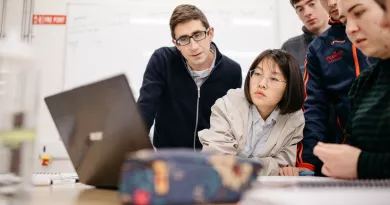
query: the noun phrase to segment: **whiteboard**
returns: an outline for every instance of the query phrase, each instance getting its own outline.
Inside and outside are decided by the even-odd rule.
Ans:
[[[169,19],[174,8],[181,3],[187,3],[194,4],[204,12],[215,32],[214,41],[222,53],[236,61],[241,65],[244,77],[254,58],[262,51],[269,48],[275,48],[281,46],[278,31],[277,0],[248,0],[242,1],[230,0],[133,0],[132,1],[96,2],[83,3],[79,2],[68,2],[67,17],[66,42],[66,52],[64,70],[64,90],[73,88],[121,73],[125,73],[129,80],[134,96],[138,98],[144,72],[148,61],[154,50],[163,46],[173,46],[169,26]]]

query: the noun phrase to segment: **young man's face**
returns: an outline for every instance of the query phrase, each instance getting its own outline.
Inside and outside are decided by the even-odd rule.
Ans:
[[[328,21],[328,15],[327,13],[321,5],[319,0],[302,0],[295,4],[294,3],[294,7],[298,16],[303,23],[306,28],[310,31],[317,34],[321,30],[327,25]]]
[[[323,7],[332,18],[332,19],[337,20],[339,19],[339,14],[337,4],[337,0],[320,0]]]
[[[214,34],[214,28],[205,28],[200,20],[190,20],[190,21],[183,23],[177,25],[174,30],[175,39],[171,40],[181,52],[188,62],[192,69],[205,69],[208,67],[205,67],[211,54],[210,49],[211,42],[213,38]],[[193,38],[189,38],[189,43],[188,41],[188,37],[192,37]]]

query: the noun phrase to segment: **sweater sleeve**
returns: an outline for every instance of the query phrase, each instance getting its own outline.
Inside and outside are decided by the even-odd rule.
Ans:
[[[358,178],[361,179],[381,179],[390,178],[390,153],[372,153],[363,151],[360,155],[358,161]]]
[[[151,57],[147,65],[143,78],[142,86],[140,90],[140,94],[139,98],[137,102],[142,116],[146,125],[148,132],[153,124],[155,117],[156,113],[159,108],[164,91],[166,87],[165,76],[163,72],[164,68],[164,64],[159,50],[156,50]]]
[[[298,166],[314,170],[320,166],[320,160],[313,153],[313,149],[317,144],[319,142],[324,142],[326,130],[328,126],[329,112],[329,105],[330,103],[327,91],[322,80],[322,73],[321,64],[318,59],[316,52],[310,45],[308,52],[305,65],[305,86],[306,98],[304,105],[305,127],[303,133],[304,137],[299,146],[300,151],[297,160]]]

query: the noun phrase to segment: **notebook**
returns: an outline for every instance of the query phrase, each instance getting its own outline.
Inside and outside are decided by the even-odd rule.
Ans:
[[[371,188],[369,187],[376,188],[390,188],[390,179],[376,180],[348,180],[338,179],[323,177],[307,176],[303,177],[293,177],[277,176],[272,177],[259,177],[257,181],[254,185],[256,187],[262,187],[266,186],[271,187],[281,187],[286,188],[290,187],[299,188]]]
[[[253,188],[244,194],[239,204],[242,205],[273,204],[304,205],[344,205],[348,204],[359,205],[390,205],[390,200],[388,200],[388,195],[390,192],[390,180],[343,180],[330,178],[305,176],[306,177],[286,177],[282,176],[268,177],[260,176],[257,181],[253,184]]]
[[[78,177],[77,173],[73,173],[55,172],[37,172],[33,174],[32,179],[32,183],[37,186],[40,185],[50,185],[54,183],[52,182],[61,182],[65,183],[68,182],[72,182],[74,183],[78,182]]]

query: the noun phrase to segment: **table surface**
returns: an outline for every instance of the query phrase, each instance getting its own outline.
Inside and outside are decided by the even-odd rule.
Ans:
[[[258,204],[269,205],[311,205],[315,204],[322,205],[343,205],[347,204],[364,205],[381,205],[390,204],[389,196],[390,188],[371,188],[367,187],[357,188],[300,188],[294,187],[288,188],[284,186],[277,188],[267,185],[267,187],[255,188],[244,194],[242,201],[237,204],[242,205]],[[41,186],[32,187],[31,193],[31,198],[27,201],[17,201],[0,196],[0,205],[85,205],[89,204],[98,205],[120,205],[121,203],[118,192],[113,190],[97,189],[93,187],[81,184],[63,184],[65,185]],[[285,181],[293,182],[293,178],[287,178]]]
[[[70,184],[47,186],[37,186],[32,188],[31,193],[31,200],[27,200],[30,202],[22,201],[16,201],[9,198],[1,197],[0,195],[0,205],[8,205],[10,204],[19,205],[71,205],[116,205],[121,204],[121,202],[117,191],[111,190],[97,189],[93,187],[81,184]]]
[[[390,204],[389,196],[390,188],[383,189],[371,188],[313,188],[305,189],[294,187],[289,188],[282,186],[279,188],[264,187],[262,188],[257,188],[250,190],[243,196],[243,200],[238,204],[243,205],[255,204],[276,205],[311,205],[315,204],[326,205],[330,204],[335,205],[353,204],[358,205],[379,205]],[[117,191],[110,190],[96,189],[93,187],[81,184],[63,184],[65,185],[42,186],[33,187],[31,191],[31,198],[30,203],[23,202],[19,203],[9,201],[11,200],[0,196],[0,205],[29,205],[85,205],[89,204],[98,205],[115,205],[122,204]],[[74,168],[69,160],[61,160],[55,162],[49,167],[38,167],[37,172],[74,172]],[[313,180],[313,178],[307,177],[261,177],[261,183],[276,183],[274,182],[292,183],[295,181],[300,181]]]

